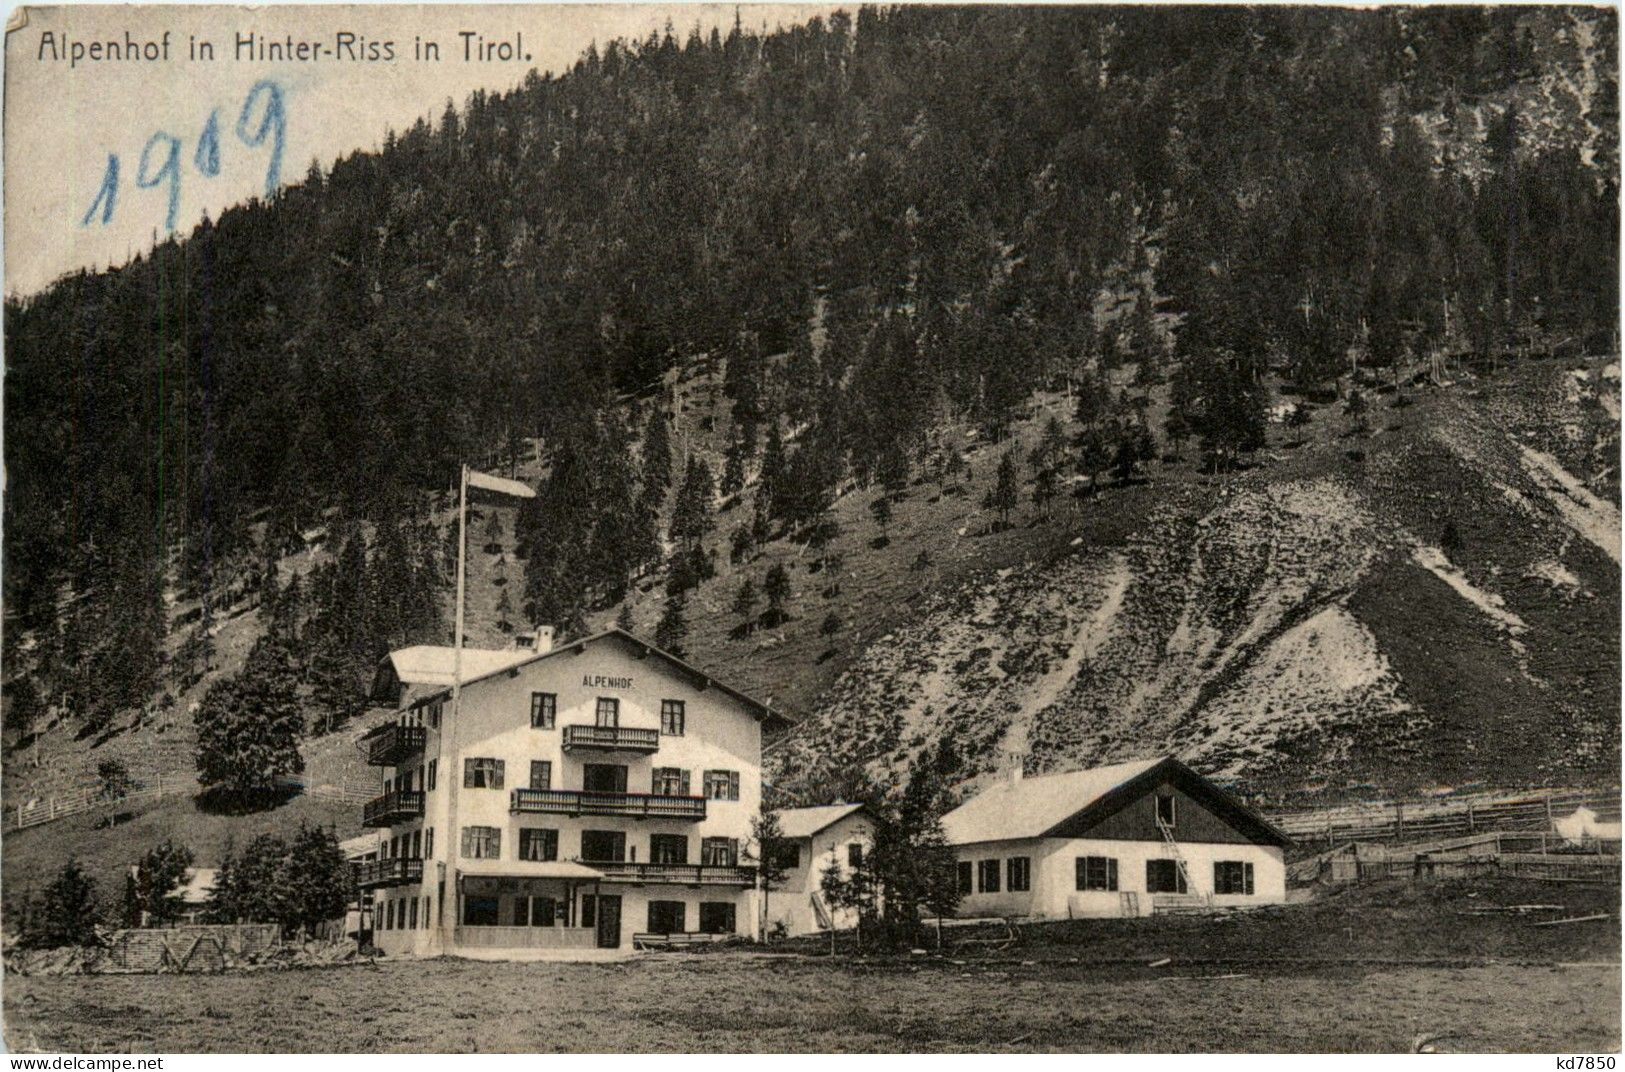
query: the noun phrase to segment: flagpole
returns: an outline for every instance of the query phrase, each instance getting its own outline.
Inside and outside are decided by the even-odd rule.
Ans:
[[[460,475],[458,528],[458,544],[454,646],[454,660],[452,690],[452,717],[455,724],[460,694],[462,652],[464,643],[464,621],[466,554],[466,506],[468,482],[468,467],[463,463]]]
[[[449,778],[447,793],[447,823],[444,829],[446,858],[449,863],[450,883],[442,883],[439,892],[443,914],[448,893],[455,898],[450,918],[442,934],[442,950],[450,950],[455,944],[452,940],[462,916],[462,881],[456,864],[460,841],[457,830],[453,826],[460,773],[456,768],[457,749],[446,747],[446,737],[451,734],[453,742],[460,729],[459,717],[462,655],[464,643],[464,619],[466,564],[466,507],[469,469],[465,462],[460,469],[453,679],[450,717],[443,724],[441,732],[441,755],[451,760],[450,769],[440,770],[440,777]]]

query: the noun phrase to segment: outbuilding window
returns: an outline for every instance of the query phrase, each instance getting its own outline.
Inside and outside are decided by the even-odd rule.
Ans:
[[[1001,861],[994,859],[978,861],[978,892],[985,893],[996,893],[1000,891],[1000,867]]]
[[[1026,892],[1030,890],[1030,857],[1014,857],[1006,860],[1006,867],[1007,889],[1012,892]]]
[[[1183,894],[1188,892],[1184,874],[1177,861],[1170,859],[1156,859],[1146,861],[1146,890],[1150,893],[1178,893]]]
[[[1252,863],[1236,861],[1215,861],[1214,866],[1214,890],[1215,894],[1250,895],[1254,894],[1254,872]]]
[[[1118,890],[1118,863],[1116,859],[1096,856],[1076,857],[1076,889],[1082,891],[1091,890],[1114,891]]]

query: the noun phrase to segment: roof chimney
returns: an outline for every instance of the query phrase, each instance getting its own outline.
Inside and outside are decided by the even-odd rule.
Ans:
[[[1009,753],[1007,760],[1007,777],[1011,785],[1021,782],[1024,776],[1024,769],[1026,757],[1024,753]]]
[[[539,654],[545,654],[551,651],[553,647],[555,632],[554,626],[545,625],[537,627],[533,643],[534,650]]]

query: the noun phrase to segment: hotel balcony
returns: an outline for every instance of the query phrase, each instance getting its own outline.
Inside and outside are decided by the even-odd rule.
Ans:
[[[656,753],[659,749],[659,730],[651,729],[574,724],[564,726],[562,744],[564,751],[587,750],[609,752],[625,752],[647,755]]]
[[[696,821],[706,818],[706,798],[699,797],[565,790],[516,789],[511,791],[510,812],[517,813],[605,816]]]
[[[583,860],[582,864],[604,873],[604,882],[647,884],[677,884],[695,886],[729,886],[747,887],[755,885],[756,873],[755,868],[742,866],[648,863]]]
[[[416,790],[405,790],[386,793],[364,805],[363,826],[372,827],[386,827],[423,817],[424,811],[424,792]]]
[[[355,884],[362,889],[397,886],[422,882],[423,860],[416,858],[394,858],[392,859],[367,861],[353,865]]]
[[[367,764],[375,766],[398,766],[407,760],[423,752],[426,740],[426,729],[420,726],[407,726],[391,723],[374,730],[368,737]]]

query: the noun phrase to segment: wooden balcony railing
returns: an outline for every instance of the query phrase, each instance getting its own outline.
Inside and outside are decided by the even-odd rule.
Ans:
[[[364,805],[363,825],[370,827],[385,827],[422,817],[424,813],[424,792],[417,790],[404,790],[385,793]]]
[[[757,873],[753,867],[729,865],[704,865],[581,860],[583,864],[605,873],[605,881],[616,882],[679,884],[697,886],[753,886]]]
[[[423,862],[420,858],[402,858],[366,861],[352,865],[355,884],[362,889],[419,883],[422,879]]]
[[[619,816],[650,819],[703,820],[706,815],[706,798],[696,797],[566,790],[515,789],[511,792],[510,811],[516,813],[541,813],[545,814]]]
[[[659,751],[659,731],[654,729],[623,727],[605,727],[593,725],[574,724],[564,726],[562,744],[564,751],[585,750],[628,752],[643,754],[653,754]]]
[[[376,766],[397,766],[409,758],[422,753],[426,742],[426,728],[419,726],[404,726],[397,724],[391,724],[380,728],[369,738],[367,763]]]

